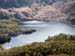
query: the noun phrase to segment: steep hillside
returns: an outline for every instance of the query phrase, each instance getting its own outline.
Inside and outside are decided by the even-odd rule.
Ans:
[[[23,6],[27,3],[23,3],[26,1],[25,0],[0,0],[0,8],[6,8],[19,7]]]
[[[75,3],[70,6],[72,7],[70,7],[64,11],[65,13],[65,14],[69,15],[69,16],[68,20],[72,22],[71,23],[75,25]]]
[[[12,17],[19,19],[35,19],[44,20],[55,21],[59,21],[69,23],[73,22],[71,21],[75,22],[74,19],[75,21],[74,17],[75,19],[75,14],[74,16],[75,12],[75,7],[74,9],[75,5],[75,0],[0,0],[0,17],[1,15],[0,19],[6,19]]]
[[[15,7],[28,6],[32,6],[32,5],[37,3],[38,4],[42,5],[47,4],[49,5],[57,1],[55,0],[0,0],[0,7],[3,8],[10,8]]]

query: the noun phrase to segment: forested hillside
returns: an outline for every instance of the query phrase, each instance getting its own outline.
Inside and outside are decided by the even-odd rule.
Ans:
[[[0,0],[0,7],[3,8],[8,8],[15,7],[28,6],[32,6],[34,4],[46,5],[50,5],[54,3],[61,2],[65,2],[63,3],[68,2],[72,2],[69,0]],[[75,0],[71,0],[73,1]]]
[[[69,16],[68,20],[71,21],[72,24],[75,24],[75,3],[70,6],[72,7],[70,7],[64,11],[65,13],[69,15]]]
[[[0,0],[0,7],[2,8],[6,8],[19,7],[25,5],[24,1],[25,3],[25,0]]]
[[[14,19],[10,18],[12,19],[8,19],[4,20],[6,19],[1,20],[0,18],[0,44],[2,44],[6,42],[9,42],[11,40],[11,36],[16,36],[16,33],[20,31],[19,22],[18,20]]]
[[[15,7],[28,6],[32,6],[32,4],[36,4],[37,3],[41,5],[48,4],[49,5],[57,1],[55,0],[0,0],[0,7],[3,8],[10,8]]]
[[[30,44],[19,47],[15,47],[10,49],[4,50],[3,49],[1,46],[2,50],[1,48],[2,51],[0,51],[0,56],[75,56],[75,35],[71,35],[59,34],[59,35],[51,37],[47,37],[49,38],[44,42],[37,43],[37,42]]]

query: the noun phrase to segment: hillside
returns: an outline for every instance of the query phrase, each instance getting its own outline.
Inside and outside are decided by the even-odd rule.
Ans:
[[[10,49],[4,50],[3,49],[1,46],[1,50],[3,51],[0,51],[0,56],[75,56],[75,35],[69,35],[63,34],[59,34],[59,35],[51,37],[50,37],[44,42],[37,43],[37,42],[30,44],[25,45],[20,47],[15,47]]]
[[[34,4],[45,5],[47,5],[45,4],[50,5],[55,2],[59,0],[0,0],[0,7],[3,8],[8,8],[17,7],[28,6],[30,7]],[[62,1],[63,0],[61,0],[61,1]],[[66,0],[64,0],[64,1],[65,1]]]
[[[75,24],[75,23],[73,23],[72,21],[74,20],[74,22],[75,22],[74,18],[75,18],[75,14],[74,16],[75,12],[74,14],[75,10],[74,8],[75,6],[75,0],[0,0],[0,17],[1,15],[0,19],[6,19],[12,17],[19,19],[34,19],[45,20],[49,21],[47,20],[52,21],[59,21],[68,23],[72,23],[71,22],[74,24]]]
[[[66,15],[67,13],[69,16],[68,20],[71,21],[72,24],[75,24],[75,3],[70,6],[72,7],[70,7],[64,11]]]

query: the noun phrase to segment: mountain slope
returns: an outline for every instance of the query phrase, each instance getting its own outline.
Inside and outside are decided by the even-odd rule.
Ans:
[[[67,23],[71,22],[72,19],[75,18],[75,14],[74,16],[75,12],[74,14],[75,10],[74,7],[75,9],[75,0],[0,0],[0,17],[1,15],[0,19],[2,19],[6,18],[4,19],[12,17],[19,19],[34,19],[43,20],[56,21],[69,22]]]

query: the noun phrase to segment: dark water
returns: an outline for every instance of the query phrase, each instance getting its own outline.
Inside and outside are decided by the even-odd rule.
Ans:
[[[11,48],[12,47],[24,45],[29,43],[36,42],[41,42],[45,41],[48,37],[48,36],[52,36],[62,33],[68,34],[75,35],[75,28],[72,27],[66,24],[58,22],[50,22],[36,21],[28,21],[24,22],[24,25],[21,25],[22,29],[25,28],[32,28],[37,30],[37,31],[31,34],[25,35],[20,35],[16,37],[12,37],[11,41],[9,42],[11,43],[7,43],[3,44],[3,47],[6,48]]]

